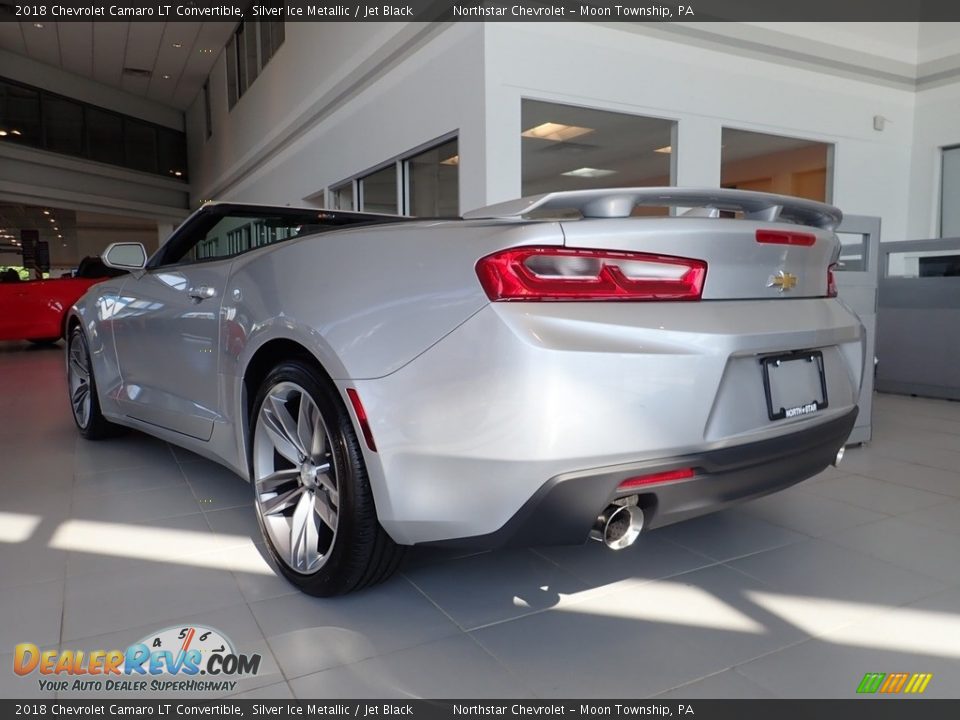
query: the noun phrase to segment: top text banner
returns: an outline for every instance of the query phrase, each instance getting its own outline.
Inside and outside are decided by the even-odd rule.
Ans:
[[[812,21],[960,21],[960,0],[689,0],[679,3],[669,0],[573,0],[535,1],[511,0],[379,0],[275,1],[229,3],[212,0],[191,0],[185,3],[159,3],[154,0],[116,0],[112,2],[73,0],[23,2],[0,0],[0,22],[143,21],[202,21],[283,20],[289,22],[410,22],[525,22],[603,21],[611,22]]]

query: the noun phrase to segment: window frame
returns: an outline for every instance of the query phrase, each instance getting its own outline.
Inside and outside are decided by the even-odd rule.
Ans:
[[[455,141],[457,145],[457,154],[460,155],[460,141],[458,129],[415,147],[387,161],[371,167],[348,178],[327,185],[323,192],[324,201],[327,208],[336,211],[331,206],[334,193],[345,186],[351,185],[353,193],[353,212],[373,212],[364,209],[364,198],[363,181],[387,168],[394,166],[396,175],[397,214],[390,216],[399,218],[410,217],[410,188],[408,164],[413,158]],[[460,213],[460,164],[457,163],[457,212]]]
[[[225,52],[228,111],[232,110],[261,74],[284,43],[286,36],[284,20],[245,20],[238,23],[225,47]],[[268,37],[267,48],[270,56],[264,57],[264,37]],[[277,31],[275,27],[278,23],[284,26],[282,30]],[[249,63],[253,59],[253,68]]]
[[[944,234],[944,212],[947,206],[946,181],[946,165],[947,153],[954,152],[960,153],[960,144],[940,146],[940,166],[939,191],[938,196],[939,206],[937,210],[937,226],[936,231],[937,237],[941,239],[946,238],[957,237],[953,235],[948,236]],[[955,189],[958,197],[960,197],[960,185]]]

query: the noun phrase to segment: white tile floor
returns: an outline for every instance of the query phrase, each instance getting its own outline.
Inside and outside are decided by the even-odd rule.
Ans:
[[[308,598],[275,576],[263,558],[248,486],[218,466],[135,432],[100,444],[76,436],[65,399],[60,348],[46,349],[0,343],[0,669],[0,697],[38,695],[36,681],[15,678],[8,670],[17,641],[66,650],[124,646],[157,629],[182,622],[206,623],[227,632],[243,652],[263,655],[261,673],[237,686],[248,697],[576,697],[851,697],[864,672],[934,672],[927,696],[960,698],[960,403],[878,395],[873,444],[850,450],[843,465],[788,491],[730,511],[652,533],[625,552],[614,554],[597,545],[523,550],[462,556],[436,551],[414,552],[397,578],[361,594],[330,600]]]

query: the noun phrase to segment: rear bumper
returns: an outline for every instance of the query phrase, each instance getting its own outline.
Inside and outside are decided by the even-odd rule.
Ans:
[[[349,381],[363,400],[378,451],[364,453],[381,524],[396,542],[407,545],[495,534],[554,479],[592,469],[593,473],[637,466],[659,466],[673,459],[804,433],[846,415],[856,406],[862,357],[860,322],[834,299],[812,299],[683,303],[492,303],[400,370],[383,377]],[[829,407],[812,415],[770,421],[758,358],[798,349],[822,351],[825,363]],[[584,508],[587,514],[597,512],[601,499]]]
[[[664,526],[784,489],[819,473],[832,463],[852,431],[858,412],[856,407],[845,414],[824,423],[787,435],[706,452],[562,475],[552,478],[501,528],[490,534],[424,544],[461,547],[490,548],[516,546],[579,544],[585,541],[599,512],[617,497],[637,495],[645,516],[645,530]],[[631,477],[691,467],[697,472],[693,478],[617,493],[618,484]]]

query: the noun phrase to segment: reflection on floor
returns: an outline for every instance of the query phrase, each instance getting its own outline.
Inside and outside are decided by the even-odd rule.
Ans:
[[[11,668],[14,644],[31,641],[43,649],[120,649],[161,628],[190,623],[218,627],[244,652],[262,655],[261,671],[231,690],[249,697],[679,697],[852,697],[865,672],[933,672],[926,697],[960,696],[960,404],[893,396],[877,396],[874,443],[850,450],[842,466],[785,492],[737,509],[645,535],[632,549],[614,554],[596,545],[465,555],[415,551],[400,576],[375,589],[333,601],[306,597],[275,576],[263,557],[247,484],[211,463],[135,432],[102,444],[85,442],[74,431],[65,396],[61,348],[47,349],[2,343],[0,360],[0,667]],[[43,696],[35,676],[22,678],[0,671],[0,697]]]

